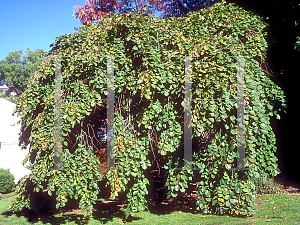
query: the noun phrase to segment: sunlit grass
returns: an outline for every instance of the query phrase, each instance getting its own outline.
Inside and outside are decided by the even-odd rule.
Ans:
[[[151,213],[148,211],[137,213],[131,222],[126,222],[126,224],[169,224],[175,225],[184,224],[300,224],[300,196],[295,196],[283,194],[271,194],[267,195],[257,196],[256,204],[257,203],[256,209],[257,213],[253,217],[245,218],[237,218],[226,216],[207,215],[195,213],[188,213],[177,210],[170,213],[160,215]],[[78,214],[68,214],[60,213],[45,219],[44,217],[34,224],[105,224],[109,225],[116,224],[125,224],[117,215],[112,218],[106,218],[104,213],[98,212],[97,219],[92,218],[88,221],[84,222],[85,221],[82,215]],[[6,225],[17,224],[28,224],[27,219],[23,216],[5,213],[7,215],[0,215],[0,224]],[[0,214],[8,210],[8,205],[11,203],[12,199],[0,200]]]

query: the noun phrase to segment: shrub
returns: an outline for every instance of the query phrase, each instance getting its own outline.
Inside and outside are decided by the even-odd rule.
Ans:
[[[300,51],[300,36],[297,36],[296,39],[297,39],[294,45],[294,50],[298,51],[299,53]]]
[[[14,175],[11,174],[9,170],[10,169],[6,169],[0,168],[0,192],[4,193],[8,193],[11,192],[14,186]]]
[[[266,176],[259,176],[258,178],[254,180],[254,182],[257,194],[261,195],[264,194],[276,194],[281,193],[284,191],[282,185],[276,182],[275,182],[274,178],[270,178]]]

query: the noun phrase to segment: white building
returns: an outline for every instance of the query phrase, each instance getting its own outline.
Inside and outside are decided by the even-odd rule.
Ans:
[[[25,175],[30,173],[30,171],[20,164],[25,158],[30,149],[25,150],[21,150],[21,146],[18,146],[18,141],[21,124],[17,124],[14,126],[10,126],[15,123],[20,119],[16,116],[11,116],[15,108],[15,104],[12,103],[4,99],[0,98],[0,141],[1,145],[0,150],[0,168],[9,169],[11,173],[15,176],[15,183]]]

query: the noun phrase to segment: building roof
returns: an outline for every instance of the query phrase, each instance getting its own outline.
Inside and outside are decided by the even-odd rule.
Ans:
[[[10,88],[5,84],[0,86],[0,90],[5,91],[3,90],[8,90]]]

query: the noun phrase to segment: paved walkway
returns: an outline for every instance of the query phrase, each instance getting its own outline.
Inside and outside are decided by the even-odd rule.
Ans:
[[[14,197],[13,195],[12,197],[1,199],[2,200],[10,199]]]

